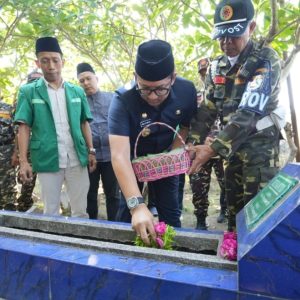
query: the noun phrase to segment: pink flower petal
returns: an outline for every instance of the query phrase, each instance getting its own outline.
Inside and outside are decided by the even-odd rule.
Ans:
[[[165,247],[164,246],[164,242],[161,238],[157,237],[156,240],[157,245],[161,248]]]
[[[220,252],[221,256],[229,260],[236,260],[237,258],[237,236],[235,232],[224,232],[224,238],[222,244],[220,248]]]
[[[166,226],[165,222],[160,222],[154,225],[155,231],[157,234],[162,235],[166,232],[167,224]]]

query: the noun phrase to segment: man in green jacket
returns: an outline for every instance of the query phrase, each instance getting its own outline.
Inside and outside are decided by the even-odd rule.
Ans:
[[[95,151],[93,147],[89,122],[92,118],[84,92],[81,88],[64,81],[61,74],[64,63],[61,49],[56,38],[50,37],[43,37],[36,40],[37,67],[41,69],[44,77],[27,85],[22,86],[19,92],[17,110],[14,122],[20,123],[18,140],[19,146],[20,175],[23,182],[29,182],[32,177],[32,170],[38,173],[41,190],[41,196],[44,203],[44,214],[59,215],[60,194],[63,183],[65,183],[70,200],[72,217],[87,217],[86,210],[87,203],[86,199],[89,186],[87,164],[92,172],[96,166]],[[28,146],[30,148],[32,163],[32,168],[28,162],[27,157]]]

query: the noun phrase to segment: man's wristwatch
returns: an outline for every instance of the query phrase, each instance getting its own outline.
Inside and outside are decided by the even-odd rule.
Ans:
[[[146,202],[144,201],[143,197],[138,197],[134,196],[129,198],[125,201],[127,201],[127,205],[129,210],[133,209],[140,205],[141,204]]]
[[[88,151],[89,154],[96,155],[96,149],[94,148],[89,148]]]

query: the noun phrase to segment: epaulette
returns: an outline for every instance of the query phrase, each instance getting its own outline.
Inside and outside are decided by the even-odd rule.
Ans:
[[[267,57],[266,51],[269,52],[269,50],[261,44],[259,46],[253,49],[246,60],[246,61],[239,70],[238,75],[239,77],[245,79],[243,80],[248,80],[250,79],[257,68],[258,65],[262,63],[265,59],[266,55]]]

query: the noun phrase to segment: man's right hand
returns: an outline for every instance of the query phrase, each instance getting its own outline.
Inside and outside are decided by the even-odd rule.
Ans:
[[[20,161],[20,170],[19,172],[21,180],[24,183],[31,182],[33,178],[32,169],[30,165],[26,160],[26,162]]]
[[[18,155],[16,151],[14,151],[11,157],[11,164],[13,167],[17,167],[19,164],[19,160]]]
[[[141,204],[132,210],[131,209],[132,219],[132,227],[141,238],[145,244],[150,245],[150,241],[149,237],[150,235],[155,242],[156,236],[156,235],[154,227],[154,218],[151,212],[150,212],[145,204]]]
[[[190,153],[190,158],[192,154],[194,156],[192,162],[192,164],[187,174],[190,175],[196,173],[198,173],[203,165],[212,157],[216,155],[216,154],[212,148],[210,146],[206,145],[196,145],[198,146],[188,147],[187,149]]]
[[[215,138],[208,136],[207,136],[205,140],[204,144],[210,146],[213,142],[215,139]]]

